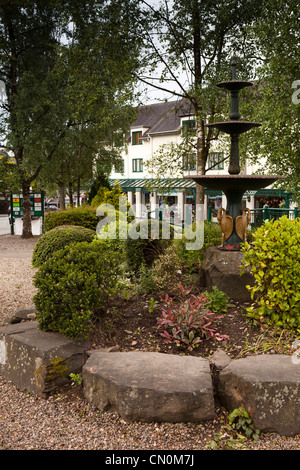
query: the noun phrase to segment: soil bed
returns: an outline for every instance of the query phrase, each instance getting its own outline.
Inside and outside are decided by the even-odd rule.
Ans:
[[[114,348],[121,351],[139,350],[144,351],[153,351],[172,354],[186,354],[208,358],[220,347],[233,359],[253,354],[272,353],[282,353],[287,354],[292,353],[291,343],[295,338],[289,332],[266,327],[262,323],[256,326],[247,316],[246,308],[251,304],[230,301],[227,312],[220,314],[221,318],[217,320],[216,325],[219,334],[228,336],[228,339],[220,341],[211,338],[205,339],[192,350],[172,343],[166,343],[160,334],[163,330],[158,328],[157,318],[161,316],[163,302],[159,296],[149,295],[136,295],[128,300],[118,298],[114,299],[105,313],[98,320],[90,337],[91,343],[91,349],[102,348]],[[200,293],[204,289],[193,289],[195,294]],[[156,303],[153,308],[153,299]]]

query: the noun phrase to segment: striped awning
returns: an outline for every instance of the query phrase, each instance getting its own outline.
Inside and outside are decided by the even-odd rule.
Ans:
[[[191,180],[180,178],[161,179],[158,184],[156,179],[145,178],[143,179],[110,179],[109,181],[112,186],[119,185],[122,189],[122,191],[136,191],[137,189],[146,190],[152,190],[165,188],[166,190],[179,191],[183,191],[187,189],[192,189],[196,188],[196,183]]]
[[[159,179],[159,185],[156,179],[144,178],[139,179],[109,179],[109,182],[112,186],[119,185],[123,192],[150,191],[157,191],[161,192],[163,189],[166,193],[175,192],[179,192],[189,190],[196,190],[196,183],[191,179],[179,178]],[[267,188],[254,191],[246,191],[243,197],[256,196],[277,196],[282,197],[286,194],[284,190]],[[221,196],[223,191],[205,188],[205,194],[211,196]]]

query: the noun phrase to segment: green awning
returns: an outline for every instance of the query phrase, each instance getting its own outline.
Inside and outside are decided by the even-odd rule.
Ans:
[[[148,178],[142,178],[140,179],[110,179],[109,181],[112,186],[119,185],[123,192],[136,192],[137,190],[144,191],[161,191],[165,189],[166,192],[173,192],[191,190],[196,190],[196,183],[191,179],[179,178],[161,179],[159,186],[155,184],[157,180]],[[265,188],[265,189],[258,190],[254,193],[253,191],[245,192],[245,197],[252,196],[275,196],[284,197],[285,191],[283,190]],[[205,194],[211,196],[221,196],[223,191],[209,189],[205,188]]]
[[[148,178],[142,179],[117,179],[119,180],[112,179],[108,180],[112,186],[119,185],[124,192],[131,191],[135,192],[137,188],[146,191],[150,189],[151,190],[161,190],[164,188],[170,191],[183,191],[187,189],[192,189],[196,188],[195,182],[191,180],[180,178],[176,178],[164,179],[160,180],[159,187],[156,183],[157,180]]]

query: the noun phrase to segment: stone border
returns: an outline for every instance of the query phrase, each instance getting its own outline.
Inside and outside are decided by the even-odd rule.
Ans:
[[[70,340],[57,333],[44,332],[38,329],[36,322],[31,320],[8,325],[0,329],[0,373],[10,380],[20,389],[45,397],[71,382],[70,374],[82,372],[84,393],[86,400],[101,410],[114,409],[127,420],[180,422],[189,421],[206,421],[214,418],[217,399],[228,411],[244,406],[251,416],[254,426],[264,432],[274,432],[287,436],[293,436],[300,433],[300,363],[294,360],[293,356],[275,354],[254,356],[231,360],[224,351],[218,350],[208,359],[151,352],[123,352],[104,350],[88,351],[89,343]]]

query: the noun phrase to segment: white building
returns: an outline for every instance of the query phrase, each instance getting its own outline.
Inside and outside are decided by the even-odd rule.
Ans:
[[[114,169],[110,176],[110,180],[112,184],[118,183],[127,195],[129,203],[136,204],[137,209],[141,205],[146,206],[148,210],[154,211],[162,200],[170,205],[178,205],[182,207],[186,204],[195,204],[195,183],[190,180],[184,179],[182,173],[161,175],[162,180],[168,179],[168,192],[154,187],[150,192],[148,183],[154,179],[155,175],[150,173],[145,164],[158,152],[162,145],[173,143],[177,144],[182,142],[183,131],[193,128],[194,118],[190,106],[187,102],[181,100],[151,104],[139,108],[136,120],[132,123],[128,137],[124,147],[122,167]],[[244,206],[252,209],[263,206],[266,202],[277,208],[285,197],[286,207],[288,195],[282,191],[267,188],[253,193],[247,192],[244,196]],[[216,164],[213,169],[208,170],[206,174],[228,174],[228,160],[222,161],[229,152],[228,146],[220,137],[215,143],[214,147],[209,156],[207,168],[211,167],[213,163]],[[226,208],[226,197],[219,191],[205,189],[205,215],[214,214],[221,206]],[[185,169],[184,174],[193,174],[196,170],[192,159],[183,165]],[[241,173],[248,174],[254,173],[255,168],[246,163]],[[137,213],[138,217],[145,214]]]

